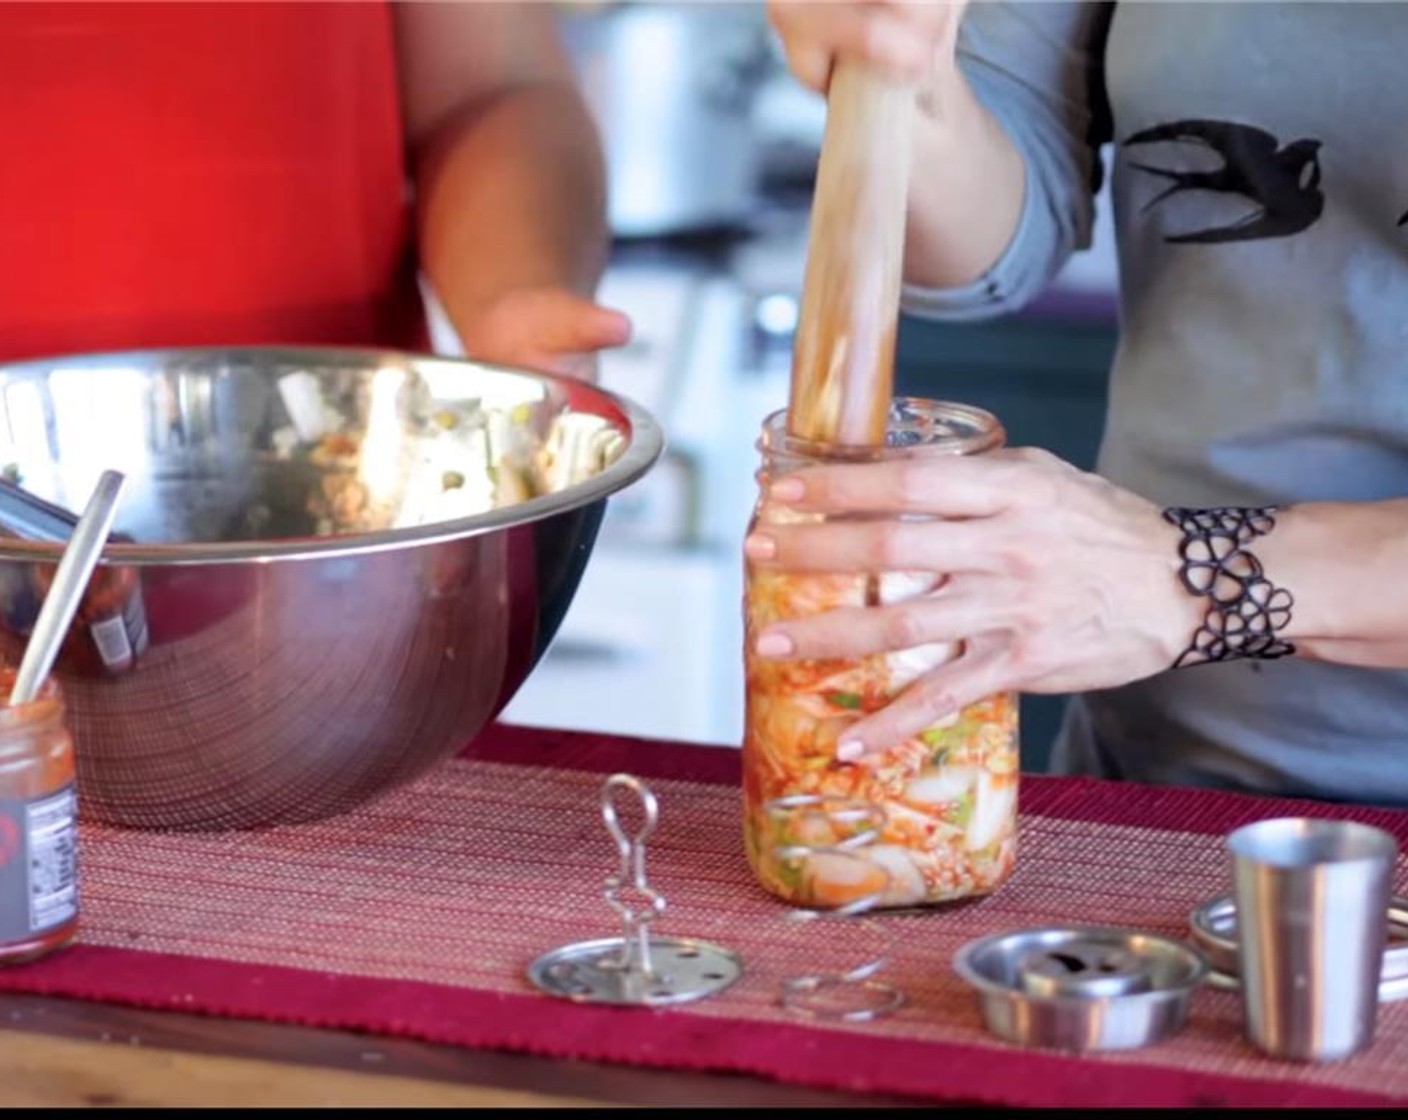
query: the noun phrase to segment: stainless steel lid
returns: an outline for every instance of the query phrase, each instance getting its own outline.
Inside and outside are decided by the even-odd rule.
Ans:
[[[1188,999],[1208,973],[1208,962],[1199,951],[1182,942],[1147,933],[1104,927],[1044,927],[1002,933],[963,944],[954,958],[955,971],[977,991],[986,1026],[995,1034],[1018,1044],[1078,1051],[1133,1048],[1151,1043],[1179,1029],[1185,1021]]]
[[[1226,990],[1240,989],[1236,901],[1230,893],[1205,900],[1190,913],[1190,932],[1193,941],[1208,960],[1210,968],[1208,979],[1209,985]],[[1386,916],[1390,941],[1385,953],[1380,989],[1380,1002],[1391,1002],[1408,998],[1408,939],[1408,897],[1394,895]]]

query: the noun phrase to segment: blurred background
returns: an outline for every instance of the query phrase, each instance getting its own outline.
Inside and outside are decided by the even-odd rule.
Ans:
[[[666,427],[668,454],[646,479],[614,500],[580,592],[552,649],[503,716],[506,721],[731,745],[740,744],[743,726],[741,542],[754,494],[755,438],[764,415],[786,404],[792,339],[804,268],[811,188],[825,121],[825,102],[790,78],[759,2],[655,2],[555,4],[607,151],[614,249],[600,299],[631,314],[637,333],[628,347],[603,357],[602,383],[646,406]],[[1094,248],[1076,257],[1042,298],[1021,314],[983,325],[940,325],[906,318],[901,324],[896,379],[901,393],[961,401],[991,409],[1005,422],[1011,444],[1040,445],[1087,469],[1093,465],[1101,432],[1116,326],[1116,272],[1107,200],[1101,197]],[[1022,709],[1024,766],[1044,770],[1064,698],[1026,697]],[[439,346],[456,346],[441,324]]]

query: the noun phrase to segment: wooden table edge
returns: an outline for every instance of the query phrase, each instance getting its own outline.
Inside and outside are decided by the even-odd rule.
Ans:
[[[712,1106],[839,1107],[900,1107],[933,1103],[888,1096],[815,1090],[748,1076],[661,1070],[441,1045],[341,1031],[127,1007],[66,998],[0,994],[0,1106],[258,1105],[405,1105],[488,1107]]]

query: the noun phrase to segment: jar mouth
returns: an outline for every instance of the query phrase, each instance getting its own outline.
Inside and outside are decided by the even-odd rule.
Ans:
[[[56,673],[50,673],[44,680],[33,699],[18,705],[10,705],[9,694],[18,671],[18,666],[4,665],[0,667],[0,736],[20,727],[50,719],[61,712],[63,704],[62,693]]]
[[[975,454],[1001,447],[1006,439],[1005,429],[994,413],[971,405],[914,397],[897,397],[892,402],[887,422],[886,442],[883,446],[835,444],[798,437],[787,432],[787,409],[776,410],[765,418],[757,447],[761,453],[819,460],[860,462],[932,454]]]

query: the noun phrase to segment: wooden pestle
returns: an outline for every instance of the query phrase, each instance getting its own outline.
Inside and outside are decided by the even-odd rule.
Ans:
[[[787,430],[796,437],[824,444],[883,445],[892,396],[915,95],[913,88],[889,81],[859,63],[838,63],[829,86],[827,118],[816,178],[803,291],[793,357]]]

